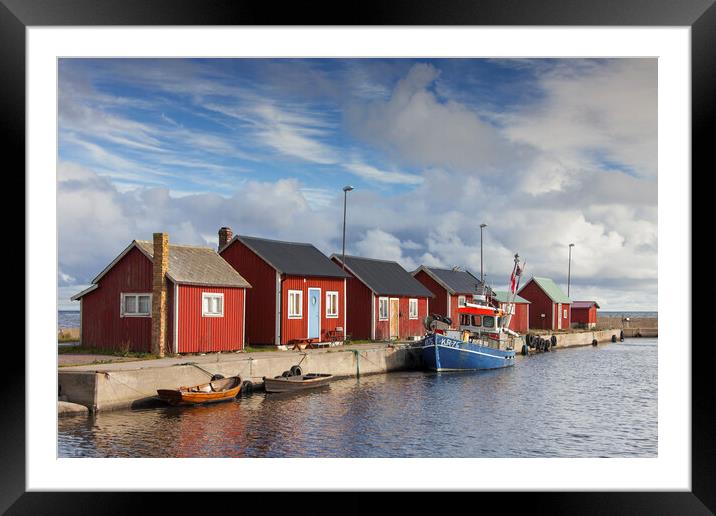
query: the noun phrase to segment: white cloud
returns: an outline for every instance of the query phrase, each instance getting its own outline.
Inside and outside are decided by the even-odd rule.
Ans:
[[[414,270],[418,265],[412,258],[408,257],[403,254],[403,243],[393,235],[380,229],[369,229],[362,238],[354,246],[359,256],[387,260],[396,261],[404,268],[409,271]]]
[[[578,67],[561,66],[549,70],[540,75],[539,84],[545,95],[540,103],[503,117],[506,134],[516,141],[527,143],[547,153],[551,159],[593,161],[604,159],[623,164],[639,176],[655,178],[657,167],[657,59],[620,59]]]
[[[423,183],[423,178],[418,175],[392,171],[384,171],[363,163],[351,163],[342,165],[351,172],[369,181],[375,181],[381,183],[395,184],[414,185]]]
[[[498,166],[503,173],[507,172],[523,159],[521,155],[526,151],[511,143],[500,134],[498,130],[465,105],[454,101],[441,102],[428,88],[440,74],[433,65],[417,64],[410,71],[395,87],[389,100],[368,102],[356,104],[347,110],[347,124],[358,137],[389,152],[393,157],[408,164],[426,167],[446,167],[472,173],[484,173],[495,172]]]

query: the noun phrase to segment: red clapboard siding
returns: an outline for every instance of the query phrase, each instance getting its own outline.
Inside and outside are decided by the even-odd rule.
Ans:
[[[571,308],[571,322],[575,323],[586,324],[593,324],[597,322],[597,311],[596,306],[593,305],[589,308]]]
[[[242,276],[248,281],[252,288],[246,290],[246,344],[275,344],[276,332],[276,270],[238,240],[234,240],[228,247],[221,251],[220,255]]]
[[[227,288],[183,285],[179,285],[179,299],[178,352],[183,353],[208,352],[238,350],[243,348],[244,288]],[[212,293],[222,293],[224,297],[224,317],[202,317],[202,296],[203,292]]]
[[[347,297],[348,301],[347,312],[347,333],[355,340],[362,340],[371,339],[372,319],[371,307],[373,292],[355,277],[351,277],[347,279]]]
[[[448,311],[447,303],[448,295],[447,290],[425,272],[426,271],[420,270],[414,277],[419,281],[436,296],[430,300],[430,309],[431,313],[435,313],[441,315],[448,315],[447,311]]]
[[[386,320],[379,320],[379,299],[385,296],[380,296],[376,295],[374,298],[373,309],[375,313],[375,340],[390,340],[390,317]],[[390,301],[389,303],[389,311],[390,309]]]
[[[307,338],[308,332],[308,288],[321,288],[321,316],[320,341],[331,340],[326,333],[330,331],[335,331],[337,327],[344,327],[345,299],[344,278],[330,278],[285,276],[281,282],[282,304],[281,312],[282,318],[281,344],[287,344],[294,340]],[[288,319],[288,290],[301,290],[303,294],[303,317],[299,319]],[[337,318],[327,318],[326,313],[326,294],[329,290],[338,292],[339,300],[339,313]]]
[[[399,332],[400,338],[407,338],[424,335],[425,331],[423,323],[424,318],[428,315],[428,298],[418,298],[418,315],[416,319],[409,319],[409,297],[400,297],[400,303]]]
[[[508,328],[518,333],[526,333],[529,329],[529,311],[530,305],[527,303],[515,303],[515,312],[512,316]],[[500,308],[505,311],[509,305],[506,303],[500,303]]]
[[[523,298],[531,302],[529,312],[529,327],[536,329],[552,329],[552,322],[555,309],[551,300],[534,281],[531,280],[520,290],[519,295]],[[539,316],[543,313],[546,315],[544,319]]]
[[[376,326],[375,340],[390,340],[390,312],[388,319],[383,321],[379,320],[379,298],[384,297],[391,298],[399,300],[399,321],[398,334],[400,339],[423,335],[425,332],[422,320],[428,315],[428,298],[418,298],[418,319],[409,319],[409,297],[401,296],[376,296],[374,305]],[[389,311],[390,309],[390,301],[389,302]]]
[[[97,289],[82,297],[82,346],[119,350],[126,348],[133,351],[151,351],[151,317],[120,317],[120,303],[121,293],[152,293],[152,262],[140,251],[134,247],[123,257],[100,279]]]

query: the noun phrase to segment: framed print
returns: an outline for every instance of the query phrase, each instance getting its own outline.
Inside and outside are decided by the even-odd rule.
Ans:
[[[709,374],[692,346],[690,169],[705,160],[712,107],[716,10],[710,1],[627,3],[606,7],[587,2],[544,1],[524,10],[509,2],[364,4],[349,18],[317,6],[270,10],[259,4],[56,2],[1,0],[3,113],[9,150],[26,169],[26,349],[7,361],[11,386],[1,455],[4,468],[1,507],[10,514],[54,512],[73,496],[88,507],[138,511],[143,500],[111,491],[305,491],[462,491],[552,505],[555,513],[602,513],[630,507],[639,512],[707,514],[716,506]],[[57,353],[47,346],[57,333]]]

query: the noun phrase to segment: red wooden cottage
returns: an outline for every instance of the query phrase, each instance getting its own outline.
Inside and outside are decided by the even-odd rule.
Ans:
[[[594,328],[597,324],[597,309],[600,307],[596,301],[574,301],[572,304],[571,319],[572,325],[584,328]]]
[[[458,307],[465,306],[465,302],[473,302],[473,296],[482,294],[482,285],[479,279],[468,271],[456,269],[445,269],[425,266],[421,266],[411,273],[415,278],[434,294],[435,298],[430,301],[431,312],[451,318],[456,325],[459,321],[458,314]]]
[[[334,263],[311,244],[279,241],[239,235],[233,237],[230,228],[222,228],[219,233],[219,254],[250,282],[253,288],[248,292],[247,309],[247,341],[251,344],[285,345],[308,340],[322,342],[343,340],[346,326],[345,303],[345,287],[347,275]]]
[[[530,302],[529,317],[529,327],[535,329],[557,330],[570,328],[571,314],[571,301],[551,279],[542,277],[533,277],[517,292],[520,296]]]
[[[83,346],[105,349],[140,351],[158,354],[238,350],[243,348],[246,294],[251,285],[211,248],[169,244],[167,233],[154,233],[153,242],[135,240],[96,277],[89,288],[71,298],[80,301],[80,341]]]
[[[428,300],[434,295],[396,262],[350,256],[346,255],[345,260],[345,269],[351,275],[347,283],[347,294],[349,299],[347,313],[347,321],[348,333],[355,339],[387,340],[392,339],[405,339],[425,334],[423,320],[428,314]],[[331,259],[342,266],[341,255],[333,254]]]
[[[529,328],[529,322],[530,302],[517,294],[514,299],[514,306],[513,311],[508,328],[518,333],[524,334],[528,332]],[[508,309],[509,302],[512,296],[508,291],[494,291],[493,301],[504,311]]]

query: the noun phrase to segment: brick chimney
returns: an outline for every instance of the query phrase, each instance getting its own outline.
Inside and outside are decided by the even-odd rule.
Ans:
[[[168,271],[169,259],[169,242],[167,233],[153,233],[153,262],[152,317],[151,326],[152,326],[151,349],[152,353],[159,356],[164,356],[166,351],[167,331],[167,296],[166,275]]]
[[[221,227],[218,233],[219,237],[218,251],[224,248],[231,240],[233,236],[233,233],[230,227]]]

